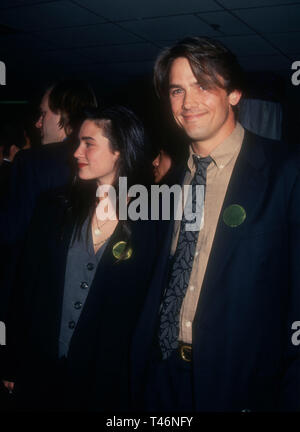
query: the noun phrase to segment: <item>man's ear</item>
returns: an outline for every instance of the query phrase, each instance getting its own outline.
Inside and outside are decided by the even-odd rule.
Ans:
[[[238,90],[233,90],[229,95],[229,101],[230,105],[234,106],[238,104],[241,98],[242,94],[242,92]]]
[[[72,127],[68,124],[67,123],[64,127],[64,129],[66,136],[72,135],[71,134],[73,131]]]
[[[63,131],[66,136],[68,136],[72,133],[72,129],[70,126],[69,121],[69,117],[62,111],[58,111],[58,113],[60,117],[60,119],[58,123],[59,128]]]

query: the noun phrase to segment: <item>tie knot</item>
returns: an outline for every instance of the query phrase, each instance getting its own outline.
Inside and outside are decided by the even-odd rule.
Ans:
[[[211,157],[212,156],[203,157],[199,157],[195,155],[193,155],[194,165],[195,163],[196,172],[201,172],[206,171],[206,170],[208,166],[213,160]]]

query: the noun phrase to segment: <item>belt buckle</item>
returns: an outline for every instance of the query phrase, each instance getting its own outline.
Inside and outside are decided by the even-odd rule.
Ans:
[[[187,362],[191,362],[192,358],[192,347],[190,345],[186,345],[184,344],[180,346],[180,353],[181,359]]]

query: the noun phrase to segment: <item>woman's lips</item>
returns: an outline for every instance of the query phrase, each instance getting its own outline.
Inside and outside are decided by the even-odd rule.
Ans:
[[[82,168],[88,165],[89,164],[83,163],[78,163],[78,167],[81,168]]]

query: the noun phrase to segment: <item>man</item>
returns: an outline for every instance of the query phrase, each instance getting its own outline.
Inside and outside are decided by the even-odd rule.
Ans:
[[[23,239],[32,216],[37,200],[41,194],[67,184],[72,177],[73,154],[75,150],[77,129],[84,109],[88,107],[97,107],[96,96],[90,86],[83,81],[76,80],[60,81],[47,89],[41,103],[41,114],[36,124],[41,131],[41,138],[44,145],[40,147],[18,152],[14,160],[11,171],[10,188],[8,195],[0,204],[0,244],[3,250],[8,248],[6,264],[4,269],[0,273],[0,290],[1,294],[0,309],[0,319],[4,319],[6,314],[8,301],[19,255]]]
[[[52,99],[53,97],[53,88],[51,88],[46,91],[42,99],[40,106],[40,115],[35,125],[40,131],[42,144],[48,144],[58,142],[62,142],[66,137],[66,131],[60,123],[60,114],[55,112],[49,108],[49,97],[52,92]]]
[[[49,144],[63,141],[72,134],[77,134],[76,128],[81,117],[83,109],[87,107],[97,107],[97,103],[96,98],[90,86],[83,81],[75,80],[62,81],[52,86],[45,92],[40,105],[40,115],[35,125],[40,131],[42,144]]]
[[[292,338],[296,321],[300,321],[300,273],[299,269],[300,237],[300,189],[299,164],[287,155],[285,147],[280,143],[259,137],[247,131],[236,121],[235,112],[242,93],[242,74],[235,56],[222,44],[207,38],[188,38],[162,52],[155,65],[154,82],[158,95],[167,101],[177,125],[188,136],[190,143],[190,156],[180,183],[192,186],[192,208],[197,204],[196,188],[200,185],[204,193],[204,211],[200,227],[195,231],[187,231],[188,218],[184,212],[181,221],[170,223],[148,298],[134,337],[132,355],[132,377],[133,398],[136,408],[155,412],[251,411],[300,410],[300,371],[299,348]]]
[[[74,148],[76,141],[77,128],[83,111],[86,107],[97,107],[97,102],[93,91],[87,83],[76,80],[60,81],[46,90],[40,106],[41,114],[35,126],[40,129],[42,144],[48,144],[39,148],[23,152],[19,152],[14,161],[12,172],[12,179],[10,193],[10,201],[8,207],[0,212],[0,222],[1,230],[0,243],[5,241],[10,243],[22,235],[28,224],[35,206],[36,200],[41,193],[64,185],[70,180]]]
[[[0,137],[0,145],[3,149],[3,161],[0,165],[0,200],[4,196],[8,194],[9,189],[11,169],[12,163],[17,153],[22,149],[26,149],[30,148],[30,140],[26,134],[25,128],[23,123],[14,121],[14,123],[10,123],[6,124],[1,128]]]

